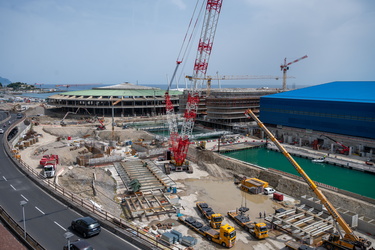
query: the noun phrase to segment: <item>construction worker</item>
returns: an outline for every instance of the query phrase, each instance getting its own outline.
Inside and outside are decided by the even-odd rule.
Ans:
[[[259,217],[262,218],[262,212],[259,212]]]
[[[264,218],[266,218],[266,212],[264,210]]]

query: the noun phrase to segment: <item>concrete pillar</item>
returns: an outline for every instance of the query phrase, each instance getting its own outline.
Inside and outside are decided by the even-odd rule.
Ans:
[[[299,144],[298,144],[300,148],[302,145],[302,138],[299,138]]]
[[[334,153],[334,144],[331,144],[330,151],[332,153]]]

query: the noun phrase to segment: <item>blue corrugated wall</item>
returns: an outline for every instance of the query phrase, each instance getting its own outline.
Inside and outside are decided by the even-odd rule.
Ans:
[[[265,96],[260,98],[260,120],[264,123],[307,129],[318,130],[318,131],[362,137],[375,139],[375,103],[350,102],[338,101],[312,100],[291,99],[274,97],[270,96]]]

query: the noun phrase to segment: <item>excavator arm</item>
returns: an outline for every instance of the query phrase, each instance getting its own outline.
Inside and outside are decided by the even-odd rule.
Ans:
[[[277,147],[295,168],[309,186],[319,199],[328,211],[333,218],[341,227],[345,232],[345,239],[361,245],[369,246],[369,242],[364,239],[359,237],[355,235],[353,231],[337,211],[333,206],[327,199],[323,193],[319,190],[317,186],[309,177],[305,172],[299,165],[291,156],[273,135],[252,111],[253,110],[249,109],[245,111],[245,115],[252,118],[274,143]]]

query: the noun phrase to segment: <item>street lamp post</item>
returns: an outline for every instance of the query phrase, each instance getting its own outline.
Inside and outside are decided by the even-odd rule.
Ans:
[[[20,202],[21,207],[22,206],[23,219],[24,235],[25,240],[26,238],[27,233],[26,230],[25,216],[25,212],[24,207],[27,203],[27,202],[23,200],[21,201]]]
[[[68,242],[67,247],[68,245],[68,250],[70,250],[70,239],[73,235],[74,237],[74,234],[68,231],[69,232],[64,233],[64,236],[67,240],[67,244]]]

